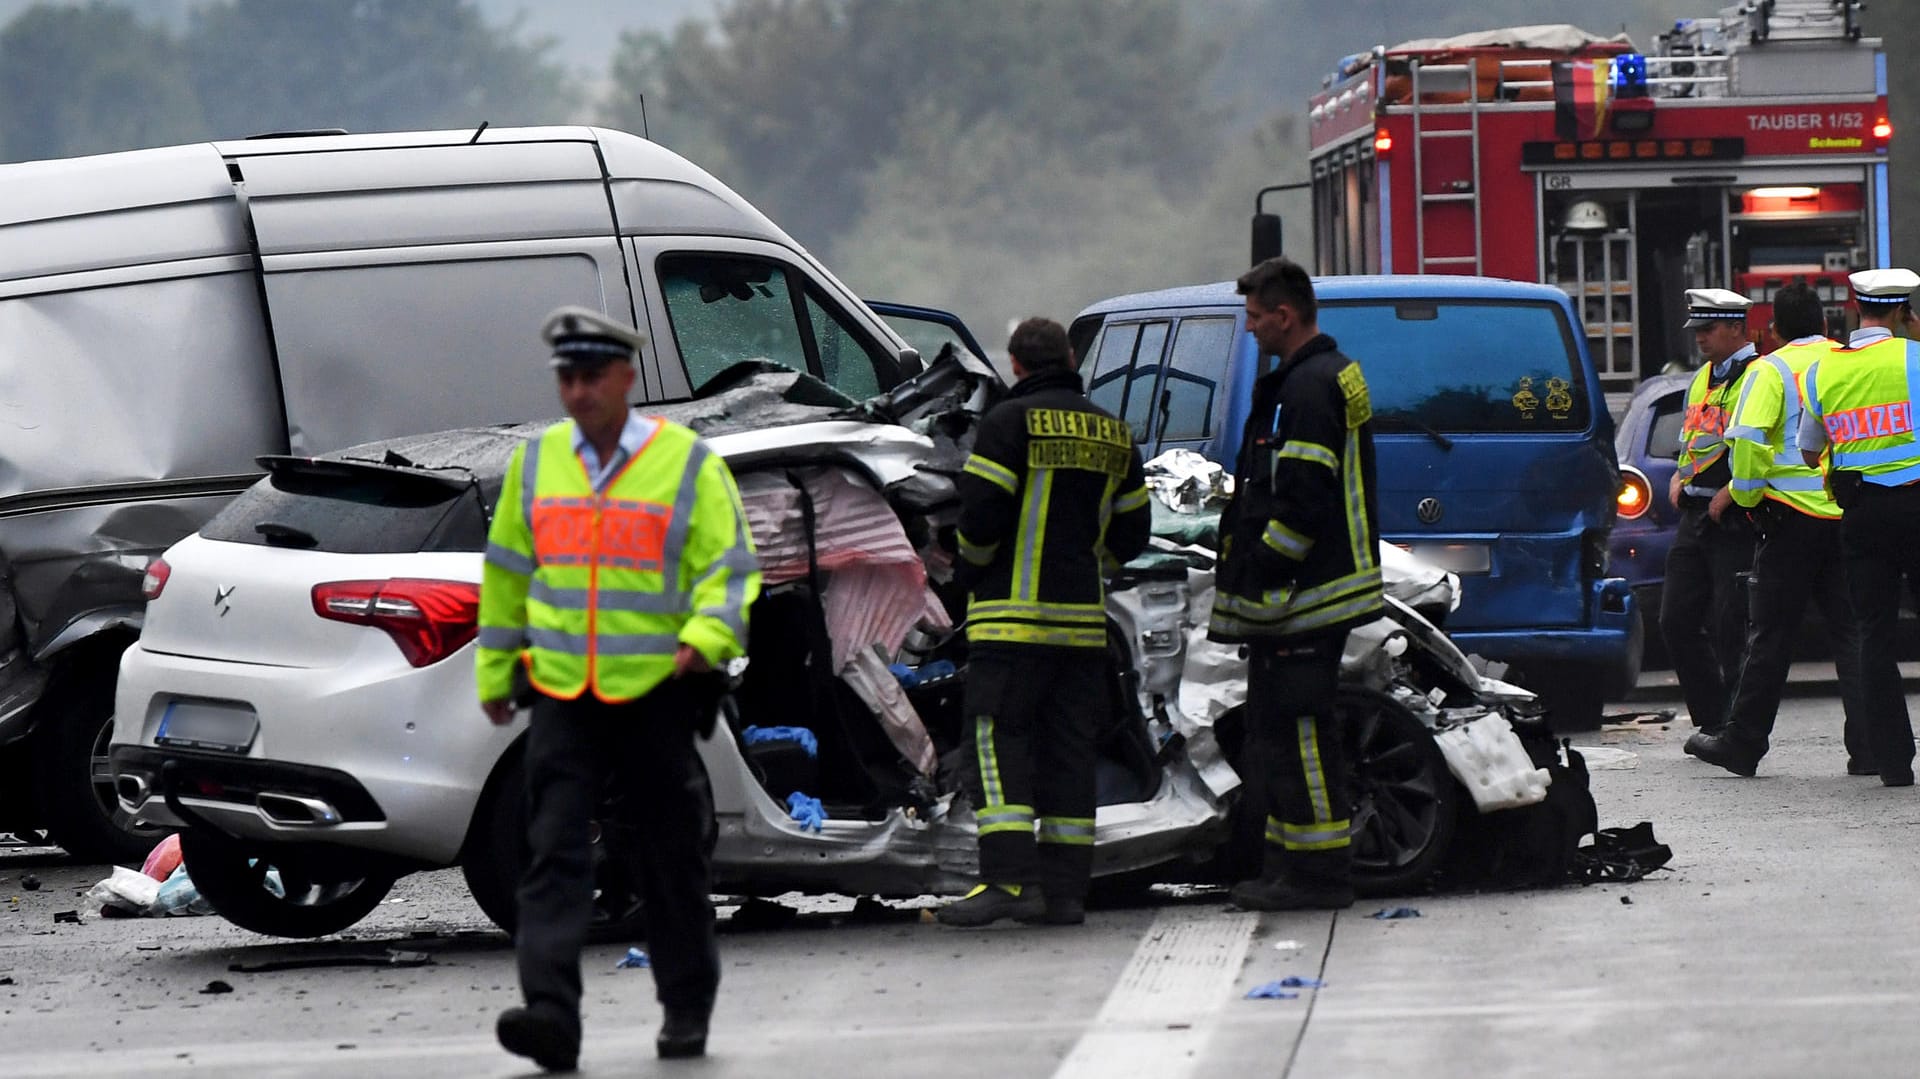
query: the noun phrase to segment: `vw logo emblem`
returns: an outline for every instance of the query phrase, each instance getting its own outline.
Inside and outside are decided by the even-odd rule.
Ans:
[[[1433,524],[1439,521],[1443,512],[1442,504],[1437,498],[1429,497],[1420,500],[1416,507],[1416,517],[1423,524]]]

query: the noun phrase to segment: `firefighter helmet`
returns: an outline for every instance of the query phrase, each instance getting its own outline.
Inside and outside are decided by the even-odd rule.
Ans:
[[[1604,207],[1597,201],[1590,199],[1583,199],[1572,204],[1568,209],[1562,221],[1562,227],[1568,231],[1583,232],[1605,232],[1609,226],[1608,216]]]

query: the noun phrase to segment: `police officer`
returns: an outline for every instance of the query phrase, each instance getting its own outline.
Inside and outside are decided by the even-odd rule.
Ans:
[[[1846,346],[1815,363],[1805,376],[1806,408],[1800,427],[1800,447],[1808,462],[1818,461],[1821,450],[1830,447],[1829,476],[1846,507],[1842,528],[1842,558],[1847,588],[1863,630],[1862,672],[1873,747],[1882,784],[1907,787],[1913,783],[1913,733],[1896,656],[1895,631],[1903,577],[1910,588],[1920,588],[1920,448],[1914,432],[1915,391],[1909,372],[1920,368],[1920,344],[1895,333],[1914,326],[1911,298],[1920,277],[1905,268],[1855,272],[1849,279],[1862,321]]]
[[[524,754],[531,859],[518,895],[517,953],[525,1006],[506,1010],[496,1024],[501,1045],[553,1072],[573,1069],[580,1044],[580,953],[592,913],[594,883],[590,828],[612,780],[618,819],[604,834],[621,839],[641,879],[654,977],[665,1018],[656,1043],[660,1057],[702,1056],[719,976],[709,885],[713,824],[710,788],[695,746],[696,733],[710,732],[719,687],[715,667],[744,652],[747,612],[759,589],[759,571],[733,479],[723,461],[687,428],[630,409],[635,354],[646,342],[635,330],[585,308],[563,307],[543,324],[563,404],[570,417],[514,450],[491,527],[483,571],[476,670],[481,707],[496,725],[511,722],[514,669],[523,663],[535,695]]]
[[[1234,885],[1230,897],[1239,908],[1259,910],[1336,909],[1352,905],[1350,817],[1353,800],[1351,768],[1334,711],[1340,657],[1348,631],[1383,614],[1370,400],[1362,369],[1317,328],[1317,304],[1307,271],[1283,257],[1264,261],[1238,279],[1249,329],[1264,355],[1279,356],[1278,367],[1257,380],[1237,459],[1234,495],[1221,520],[1222,547],[1209,632],[1212,640],[1249,645],[1248,759],[1265,767],[1264,788],[1265,862],[1261,876]]]
[[[1788,343],[1753,363],[1742,380],[1728,436],[1733,442],[1731,495],[1749,514],[1761,533],[1748,600],[1749,624],[1744,656],[1733,687],[1726,725],[1717,733],[1696,733],[1685,743],[1685,752],[1741,775],[1753,775],[1766,751],[1808,602],[1819,603],[1829,631],[1845,714],[1845,737],[1850,775],[1875,775],[1875,756],[1868,729],[1859,662],[1861,637],[1840,567],[1840,508],[1827,493],[1819,475],[1800,459],[1798,436],[1802,408],[1801,375],[1835,346],[1822,334],[1824,315],[1819,295],[1802,283],[1782,288],[1773,298],[1775,332]]]
[[[1052,321],[1033,317],[1018,324],[1007,345],[1017,385],[983,418],[960,480],[957,582],[972,589],[967,615],[969,666],[964,705],[973,722],[967,741],[979,765],[968,781],[978,823],[980,882],[966,897],[937,911],[943,924],[974,927],[1006,918],[1049,924],[1080,924],[1092,866],[1096,803],[1096,735],[1110,711],[1104,576],[1145,549],[1151,522],[1141,460],[1130,428],[1086,399],[1064,328]]]
[[[1738,576],[1752,567],[1755,537],[1742,512],[1727,512],[1733,502],[1727,433],[1737,388],[1755,352],[1745,328],[1750,299],[1725,289],[1689,289],[1687,323],[1703,361],[1688,388],[1676,471],[1669,488],[1669,499],[1682,513],[1667,560],[1659,623],[1694,726],[1714,731],[1723,723],[1745,636],[1747,614]]]

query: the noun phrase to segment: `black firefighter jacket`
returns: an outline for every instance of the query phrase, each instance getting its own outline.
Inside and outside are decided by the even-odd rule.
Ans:
[[[1348,629],[1381,616],[1384,606],[1377,543],[1377,513],[1370,399],[1360,366],[1340,352],[1332,337],[1320,334],[1257,381],[1237,460],[1235,492],[1221,520],[1222,547],[1209,634],[1212,639],[1231,643],[1315,635]]]
[[[1107,644],[1104,602],[1106,573],[1139,554],[1148,542],[1151,518],[1141,459],[1128,425],[1089,402],[1076,372],[1049,369],[1024,378],[982,420],[973,450],[957,483],[962,502],[957,541],[960,557],[955,579],[973,588],[967,614],[970,643],[1102,648]]]

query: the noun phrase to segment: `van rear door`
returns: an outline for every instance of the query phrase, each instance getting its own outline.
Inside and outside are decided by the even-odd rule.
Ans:
[[[1618,483],[1610,420],[1579,349],[1565,308],[1549,300],[1397,299],[1322,302],[1319,324],[1365,370],[1375,417],[1381,535],[1461,574],[1464,601],[1447,625],[1452,630],[1583,625],[1589,619],[1587,583],[1600,574]]]

